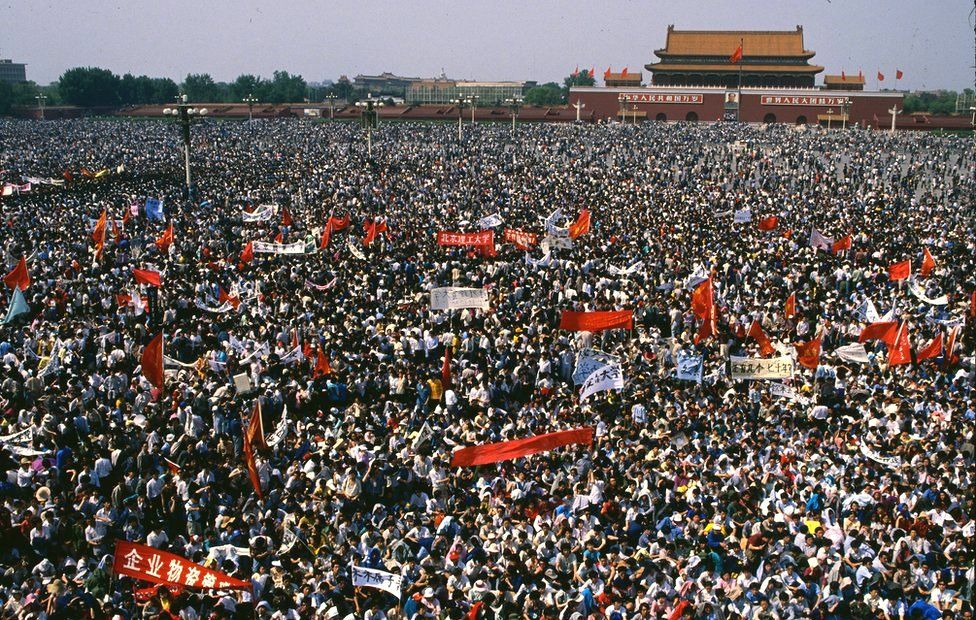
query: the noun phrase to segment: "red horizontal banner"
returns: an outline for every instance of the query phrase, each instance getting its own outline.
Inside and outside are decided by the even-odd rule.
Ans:
[[[563,310],[561,316],[559,329],[571,331],[582,331],[597,332],[609,329],[633,329],[632,310],[579,312]]]
[[[461,246],[490,247],[494,245],[494,231],[488,230],[475,233],[467,233],[443,231],[439,231],[437,237],[437,244],[443,246]]]
[[[452,467],[476,466],[510,460],[534,454],[551,450],[558,447],[574,444],[592,444],[593,438],[593,427],[584,428],[557,432],[516,440],[469,447],[461,449],[454,453],[451,463]]]
[[[538,234],[515,229],[504,229],[504,240],[512,243],[522,250],[529,250],[538,244],[539,236]]]
[[[844,105],[849,99],[845,97],[817,96],[793,96],[761,95],[760,102],[761,105],[801,105],[823,107],[833,106],[840,107]]]
[[[121,575],[158,584],[183,586],[193,588],[228,589],[240,590],[251,589],[251,584],[196,564],[185,558],[145,545],[120,540],[116,542],[113,569],[114,575]]]
[[[620,96],[625,102],[636,103],[671,104],[703,104],[703,94],[663,94],[657,93],[653,94],[647,93],[625,93]]]

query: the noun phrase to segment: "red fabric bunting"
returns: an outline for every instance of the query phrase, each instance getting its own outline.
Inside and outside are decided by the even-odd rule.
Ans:
[[[633,315],[632,310],[579,312],[564,310],[561,314],[559,329],[571,331],[582,331],[597,332],[609,329],[632,329]]]
[[[454,453],[451,463],[452,467],[476,466],[510,460],[554,449],[562,446],[574,444],[592,444],[593,438],[593,428],[586,427],[578,429],[557,432],[516,440],[463,448]]]

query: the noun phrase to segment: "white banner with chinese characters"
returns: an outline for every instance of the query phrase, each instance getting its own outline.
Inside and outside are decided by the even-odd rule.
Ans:
[[[431,289],[431,310],[446,310],[472,308],[488,310],[489,306],[487,290],[482,288],[446,287]]]
[[[116,576],[121,575],[158,584],[174,584],[193,588],[250,590],[251,586],[250,582],[241,581],[223,573],[209,569],[194,563],[187,559],[146,545],[121,540],[116,542],[114,557],[113,572]]]
[[[788,356],[769,358],[758,358],[730,356],[730,375],[733,380],[774,380],[791,378],[794,373],[794,363],[792,358]]]
[[[624,387],[624,381],[622,370],[618,364],[608,364],[601,367],[590,374],[582,385],[580,396],[580,403],[584,401],[590,396],[598,392],[612,390],[622,390]]]
[[[380,589],[400,598],[401,595],[403,576],[375,569],[371,569],[358,566],[351,566],[354,587],[370,587]]]

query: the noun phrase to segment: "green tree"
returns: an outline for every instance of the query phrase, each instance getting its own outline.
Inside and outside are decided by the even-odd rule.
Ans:
[[[242,74],[235,79],[230,85],[231,96],[235,102],[239,102],[250,95],[260,100],[267,101],[267,90],[266,81],[259,77],[249,74]]]
[[[565,102],[563,90],[556,82],[549,82],[529,89],[525,94],[524,99],[525,103],[532,105],[556,105]]]
[[[108,70],[94,67],[77,67],[65,71],[61,76],[58,82],[58,89],[65,103],[85,107],[110,106],[117,105],[120,101],[119,91],[121,82],[120,78]]]
[[[305,80],[299,75],[292,75],[285,71],[275,71],[271,83],[271,89],[269,97],[269,101],[273,103],[301,102],[305,99],[307,92],[307,86]]]
[[[171,78],[153,78],[151,81],[151,94],[149,103],[161,104],[173,102],[179,93],[179,87]]]
[[[188,74],[185,79],[182,86],[183,92],[187,97],[190,102],[199,103],[214,103],[221,102],[220,91],[217,85],[209,74]]]
[[[9,83],[4,81],[0,81],[0,115],[4,115],[9,114],[13,100],[13,92],[12,85]]]

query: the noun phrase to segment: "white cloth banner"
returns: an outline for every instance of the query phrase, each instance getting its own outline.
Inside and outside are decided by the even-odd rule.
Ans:
[[[287,405],[284,405],[280,421],[273,432],[267,437],[266,442],[268,446],[273,448],[281,442],[287,435],[289,425]]]
[[[441,287],[431,290],[431,310],[446,310],[470,308],[489,310],[488,294],[485,288]]]
[[[615,364],[619,365],[620,361],[619,357],[591,348],[581,350],[576,359],[575,368],[572,377],[574,384],[579,385],[585,382],[588,377],[594,372],[605,365],[611,364]]]
[[[43,368],[38,367],[37,377],[42,379],[49,375],[59,371],[61,367],[61,362],[60,358],[63,347],[62,341],[57,339],[48,357],[49,361]]]
[[[563,218],[563,213],[562,208],[556,208],[549,216],[544,219],[544,225],[547,232],[554,234],[563,235],[563,231],[565,232],[565,236],[568,236],[568,228],[559,228],[557,225],[559,220]]]
[[[886,457],[868,447],[868,446],[862,443],[860,447],[860,450],[863,455],[872,460],[888,467],[896,468],[900,466],[902,462],[900,457]]]
[[[375,569],[371,569],[357,566],[351,566],[354,587],[370,587],[380,589],[400,598],[401,595],[403,576]]]
[[[846,361],[854,362],[860,364],[870,364],[870,360],[863,344],[859,343],[853,343],[839,347],[834,351],[834,355]]]
[[[803,404],[809,404],[809,399],[805,397],[802,397],[791,387],[782,383],[773,382],[769,386],[769,391],[772,396],[783,398]]]
[[[351,254],[355,257],[362,260],[366,260],[366,256],[361,250],[358,246],[356,242],[351,239],[348,239],[347,246]]]
[[[931,298],[927,297],[925,291],[913,280],[911,280],[908,285],[908,289],[911,294],[921,301],[930,305],[943,306],[948,304],[948,297],[945,295],[935,298]]]
[[[290,255],[305,254],[305,242],[281,243],[274,243],[258,241],[253,241],[252,248],[254,253],[264,253]]]
[[[811,227],[809,242],[810,247],[827,252],[832,252],[832,247],[834,242],[833,238],[827,237],[823,235],[813,227]]]
[[[544,267],[548,268],[552,265],[553,259],[551,253],[547,253],[540,259],[535,259],[531,258],[528,253],[525,256],[525,263],[530,266],[537,268],[540,267]]]
[[[610,265],[607,268],[609,274],[616,276],[620,276],[631,275],[639,270],[644,262],[638,261],[623,269]]]
[[[880,317],[876,308],[871,299],[868,298],[854,311],[855,317],[864,322],[871,323],[880,322]]]
[[[267,343],[263,343],[258,347],[251,353],[245,357],[240,360],[240,363],[243,364],[249,363],[252,358],[260,358],[266,356],[270,354],[270,348]]]
[[[541,250],[545,253],[549,253],[553,250],[564,249],[571,250],[574,246],[573,241],[567,236],[555,236],[547,233],[540,245]]]
[[[679,351],[677,355],[675,376],[677,380],[700,382],[701,384],[703,376],[703,356],[693,354],[683,351]]]
[[[746,209],[737,210],[734,212],[733,221],[736,223],[748,223],[752,221],[752,215],[750,209],[746,208]]]
[[[243,212],[242,217],[244,222],[263,222],[271,219],[277,211],[277,205],[264,204],[259,206],[252,212]]]
[[[598,392],[610,390],[620,390],[624,388],[624,381],[622,371],[619,365],[615,364],[609,364],[603,366],[590,374],[582,386],[580,397],[580,402],[584,401],[590,396]]]
[[[731,378],[735,380],[770,380],[791,378],[794,373],[794,363],[791,357],[786,356],[771,358],[758,358],[730,356]]]
[[[498,212],[482,218],[477,223],[477,227],[483,230],[494,228],[503,224],[505,222]]]
[[[28,428],[5,436],[0,436],[0,443],[15,443],[19,444],[24,443],[30,443],[33,439],[33,428]]]
[[[163,356],[164,363],[164,367],[172,367],[193,368],[197,367],[195,363],[184,363],[177,360],[166,355]]]
[[[684,284],[685,289],[690,290],[694,289],[699,284],[708,279],[709,275],[708,271],[702,265],[696,265],[694,271],[686,277]]]
[[[226,301],[219,306],[215,307],[206,305],[202,300],[195,300],[196,307],[207,312],[219,314],[230,312],[233,308],[232,304]]]

